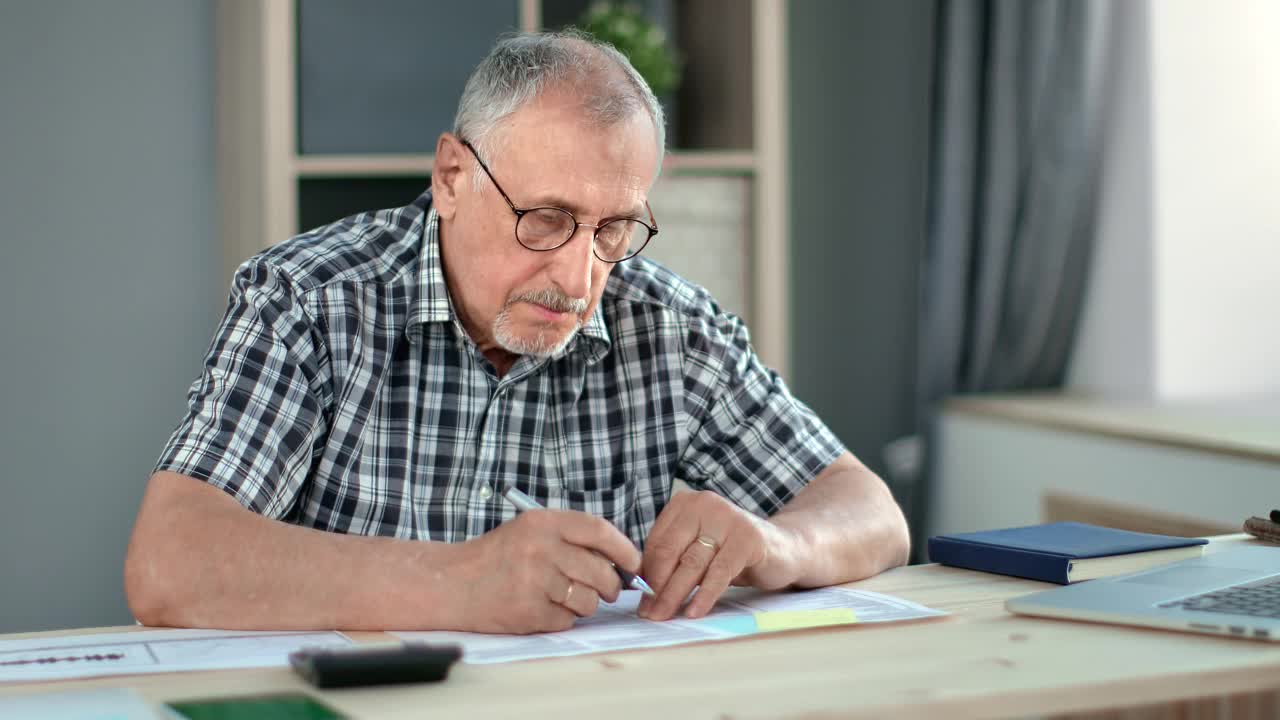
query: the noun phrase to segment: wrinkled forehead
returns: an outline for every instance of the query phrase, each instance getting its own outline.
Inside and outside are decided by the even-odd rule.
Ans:
[[[657,173],[658,157],[652,122],[643,110],[612,124],[601,125],[584,118],[579,106],[568,100],[554,102],[536,102],[510,116],[496,132],[492,161],[485,159],[502,182],[517,204],[541,203],[552,197],[565,202],[556,204],[575,212],[610,214],[630,214],[641,209]]]
[[[656,154],[657,142],[652,119],[643,107],[637,106],[630,108],[616,107],[613,112],[603,114],[597,109],[589,109],[584,103],[584,99],[570,89],[548,90],[504,118],[492,132],[497,147],[515,142],[523,144],[540,143],[548,145],[583,143],[596,138],[611,138],[619,141],[633,139],[637,142],[648,139],[645,149]]]

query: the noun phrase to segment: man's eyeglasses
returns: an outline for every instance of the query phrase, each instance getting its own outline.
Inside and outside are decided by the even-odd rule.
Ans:
[[[470,142],[464,140],[463,144],[468,148],[517,218],[515,233],[517,241],[527,249],[542,252],[554,250],[566,244],[581,226],[593,228],[593,252],[600,260],[611,263],[624,261],[640,253],[658,230],[652,211],[646,201],[645,206],[650,218],[649,223],[633,218],[609,218],[596,225],[578,222],[572,213],[562,208],[550,207],[518,208],[504,191]]]

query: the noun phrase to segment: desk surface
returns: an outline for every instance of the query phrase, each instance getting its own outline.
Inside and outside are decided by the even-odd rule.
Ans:
[[[333,706],[358,718],[446,717],[555,719],[582,717],[638,718],[873,717],[1002,717],[1085,712],[1107,708],[1141,706],[1213,696],[1267,694],[1271,703],[1280,684],[1280,645],[1144,629],[1012,616],[1001,606],[1007,598],[1053,586],[937,565],[902,567],[851,586],[899,596],[954,613],[945,618],[895,625],[815,629],[733,641],[495,665],[457,665],[445,684],[317,693]],[[25,685],[0,685],[0,696],[46,691],[128,686],[153,701],[310,688],[286,668],[106,678]],[[1249,540],[1240,535],[1215,538],[1210,550]],[[357,641],[387,640],[381,633],[355,633]]]

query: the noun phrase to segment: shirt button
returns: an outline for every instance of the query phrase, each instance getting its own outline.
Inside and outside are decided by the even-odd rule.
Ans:
[[[493,492],[489,485],[486,484],[481,486],[480,490],[480,494],[481,498],[487,500],[493,496]]]

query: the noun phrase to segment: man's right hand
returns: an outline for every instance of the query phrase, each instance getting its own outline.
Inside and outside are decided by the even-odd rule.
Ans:
[[[126,594],[135,617],[147,625],[234,629],[453,630],[522,633],[568,629],[576,617],[593,614],[600,599],[616,600],[620,582],[604,556],[628,570],[639,570],[640,553],[625,536],[605,520],[578,511],[529,511],[474,540],[457,544],[325,532],[264,517],[244,508],[233,497],[201,480],[161,470],[149,482],[131,540],[125,570]]]
[[[640,570],[641,552],[615,527],[601,518],[577,511],[534,510],[523,513],[482,536],[460,545],[464,565],[460,575],[471,580],[460,585],[463,630],[493,633],[525,633],[559,631],[571,628],[576,618],[593,615],[600,600],[616,601],[622,585],[609,560],[632,572]]]

